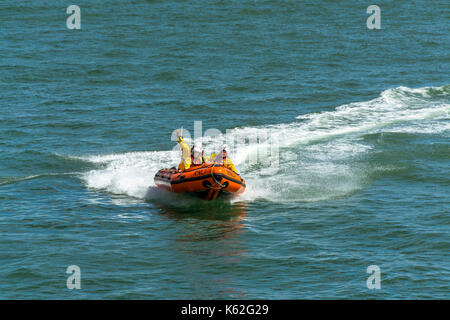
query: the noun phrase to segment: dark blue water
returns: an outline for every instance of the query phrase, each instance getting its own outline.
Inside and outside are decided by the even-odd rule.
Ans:
[[[76,3],[81,9],[81,31],[66,28],[66,4],[59,1],[20,2],[7,0],[0,3],[0,265],[0,298],[9,299],[212,299],[307,299],[344,298],[369,299],[450,298],[450,178],[450,38],[449,33],[450,7],[447,1],[377,1],[381,10],[381,30],[367,29],[367,1],[146,1],[142,0],[97,2],[86,0]],[[156,189],[152,178],[158,169],[178,164],[179,156],[172,134],[181,125],[194,137],[194,121],[202,121],[201,133],[206,152],[225,141],[232,145],[231,155],[248,188],[237,200],[206,203],[184,195],[173,195]],[[66,268],[74,264],[81,268],[81,289],[68,290]],[[370,264],[381,269],[381,289],[369,290],[366,284]],[[222,134],[212,138],[207,129],[217,129]],[[268,146],[272,153],[261,157]]]

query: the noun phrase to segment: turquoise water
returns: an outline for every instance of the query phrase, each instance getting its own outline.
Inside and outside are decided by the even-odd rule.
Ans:
[[[360,1],[143,1],[81,1],[81,30],[66,29],[66,4],[60,1],[19,2],[7,0],[0,3],[0,135],[0,299],[300,299],[350,298],[363,299],[450,298],[450,197],[450,49],[448,1],[377,1],[381,11],[381,30],[369,30],[366,26],[368,2]],[[224,134],[215,139],[203,138],[206,151],[222,140],[234,140],[231,156],[248,185],[245,193],[235,200],[209,203],[157,190],[152,179],[158,168],[175,166],[180,159],[170,135],[180,125],[194,133],[194,121],[202,121],[202,130],[217,129]],[[66,289],[66,267],[77,264],[81,270],[81,290]],[[277,150],[276,157],[258,158],[261,145],[249,138],[264,135]],[[369,265],[381,267],[381,290],[369,290],[366,285]]]

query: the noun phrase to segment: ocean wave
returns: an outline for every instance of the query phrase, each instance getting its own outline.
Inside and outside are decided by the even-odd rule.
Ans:
[[[363,139],[365,135],[383,132],[405,132],[423,134],[441,134],[449,131],[450,107],[449,101],[450,86],[411,89],[406,87],[400,87],[383,91],[378,98],[368,101],[351,103],[339,106],[333,111],[308,114],[297,116],[298,121],[268,126],[235,128],[215,137],[205,137],[201,139],[205,150],[215,150],[223,141],[232,142],[231,156],[247,183],[247,191],[236,200],[252,201],[258,199],[278,202],[319,201],[347,196],[360,190],[370,181],[371,174],[375,169],[365,159],[376,147]],[[176,149],[171,151],[134,152],[118,154],[88,156],[83,159],[101,166],[83,174],[82,178],[89,188],[106,190],[113,193],[124,194],[137,198],[154,200],[166,195],[156,192],[149,192],[149,188],[154,188],[153,176],[160,168],[176,166],[179,161],[179,153]],[[277,154],[260,158],[261,150],[276,146]],[[263,141],[251,138],[264,136]],[[276,155],[276,161],[271,157]]]

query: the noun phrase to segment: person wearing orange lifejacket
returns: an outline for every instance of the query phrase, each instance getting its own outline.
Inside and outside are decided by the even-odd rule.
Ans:
[[[184,141],[180,133],[180,130],[177,130],[176,132],[178,139],[178,143],[180,147],[182,153],[181,158],[182,158],[180,163],[179,164],[178,169],[182,171],[189,169],[192,163],[191,154],[191,149],[188,144]]]
[[[229,148],[228,145],[223,145],[221,154],[216,155],[215,153],[211,154],[209,157],[205,157],[207,161],[208,162],[210,163],[214,162],[222,164],[227,168],[231,170],[236,173],[238,173],[231,158],[228,157],[228,152]]]

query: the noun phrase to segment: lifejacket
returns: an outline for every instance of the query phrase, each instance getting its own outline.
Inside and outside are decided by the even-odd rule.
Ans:
[[[217,154],[217,155],[214,153],[212,153],[208,159],[209,159],[209,161],[224,165],[227,168],[235,172],[236,173],[238,173],[236,168],[235,167],[233,162],[229,157],[223,158],[222,153]]]
[[[183,137],[179,137],[178,143],[179,143],[182,153],[181,158],[182,158],[180,163],[179,165],[179,169],[182,171],[186,170],[191,166],[192,162],[191,155],[190,157],[191,152],[190,148],[186,142],[181,138]]]

